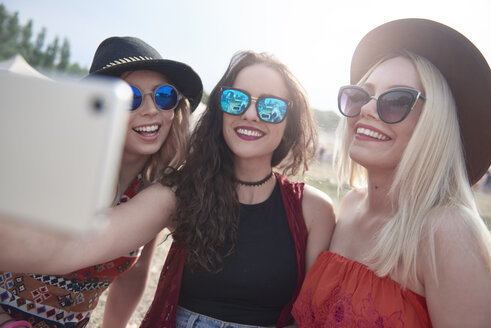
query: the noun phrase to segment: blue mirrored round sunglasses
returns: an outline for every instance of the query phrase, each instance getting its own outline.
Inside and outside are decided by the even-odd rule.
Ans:
[[[141,106],[143,99],[144,95],[151,94],[155,104],[160,110],[173,110],[178,106],[179,102],[182,97],[178,91],[174,86],[167,84],[157,86],[153,92],[142,93],[136,86],[130,85],[133,92],[133,100],[129,110],[133,111],[137,109]]]
[[[221,87],[221,109],[226,113],[234,115],[242,115],[249,106],[253,99],[256,103],[257,115],[262,121],[275,124],[283,121],[287,113],[287,109],[291,104],[293,102],[278,97],[266,96],[262,96],[258,98],[252,97],[250,94],[243,90],[226,87]]]

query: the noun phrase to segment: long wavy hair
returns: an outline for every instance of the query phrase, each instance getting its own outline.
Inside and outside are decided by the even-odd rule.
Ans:
[[[393,206],[396,211],[393,217],[377,234],[375,247],[370,252],[366,260],[374,271],[380,276],[396,273],[401,279],[401,285],[405,286],[409,282],[417,282],[417,260],[419,246],[424,234],[428,234],[429,252],[432,262],[432,274],[437,280],[434,234],[439,225],[445,224],[431,214],[440,209],[456,211],[473,234],[486,264],[491,272],[491,235],[479,213],[468,181],[461,139],[456,105],[447,82],[439,70],[426,58],[410,52],[404,52],[389,56],[378,63],[368,71],[358,84],[362,85],[377,66],[386,60],[398,56],[402,56],[412,61],[421,80],[426,98],[418,123],[398,165],[389,193]],[[338,127],[338,142],[335,157],[338,167],[338,177],[343,182],[347,182],[354,188],[367,187],[367,172],[365,168],[351,160],[349,156],[349,148],[353,135],[347,130],[347,120],[343,118]]]
[[[304,89],[286,66],[268,54],[245,51],[234,55],[225,73],[210,94],[208,103],[192,134],[186,162],[180,171],[172,174],[172,181],[169,185],[174,186],[177,200],[177,208],[174,219],[175,227],[173,238],[181,246],[187,248],[188,253],[186,265],[192,270],[201,269],[211,272],[220,270],[223,263],[222,251],[226,241],[235,244],[240,206],[236,190],[236,182],[234,174],[234,155],[226,143],[222,131],[223,113],[220,106],[220,86],[232,86],[239,72],[246,67],[259,64],[272,68],[281,75],[288,90],[290,99],[293,103],[287,114],[287,124],[283,138],[273,154],[271,164],[286,175],[295,174],[301,170],[305,171],[310,161],[314,158],[317,145],[317,131]],[[233,251],[233,246],[225,251],[225,256]]]
[[[153,182],[160,181],[164,178],[165,174],[179,168],[185,162],[186,150],[188,148],[190,133],[190,104],[187,98],[183,98],[176,109],[174,109],[175,113],[169,133],[166,139],[162,145],[159,151],[151,155],[149,159],[146,163],[142,172],[145,180],[149,182]]]

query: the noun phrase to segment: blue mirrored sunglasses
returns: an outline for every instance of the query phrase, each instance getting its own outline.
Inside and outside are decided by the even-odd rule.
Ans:
[[[136,86],[130,85],[133,92],[133,100],[129,110],[133,111],[139,108],[142,104],[144,95],[151,94],[155,104],[160,110],[173,110],[178,106],[179,102],[182,97],[178,91],[174,86],[167,84],[157,86],[153,92],[142,93]]]
[[[292,103],[291,101],[277,97],[267,96],[262,96],[258,98],[252,97],[250,94],[243,90],[227,87],[221,87],[221,108],[226,113],[234,115],[242,115],[249,106],[253,99],[256,103],[257,115],[262,121],[275,124],[282,122],[287,114],[287,109]]]

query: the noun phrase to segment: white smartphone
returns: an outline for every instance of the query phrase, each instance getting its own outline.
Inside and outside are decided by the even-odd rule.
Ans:
[[[56,81],[31,77],[6,71],[0,71],[0,212],[2,216],[24,221],[71,233],[85,232],[103,227],[106,223],[104,213],[113,200],[127,126],[128,108],[131,98],[131,90],[125,82],[117,79],[85,79],[81,81]]]

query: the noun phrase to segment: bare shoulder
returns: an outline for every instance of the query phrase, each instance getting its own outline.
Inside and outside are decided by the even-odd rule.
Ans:
[[[490,234],[482,219],[470,211],[448,207],[435,209],[429,213],[427,223],[424,227],[424,236],[430,238],[434,238],[435,246],[436,250],[452,256],[451,254],[466,253],[473,254],[480,253],[481,246],[476,238],[479,234],[485,239],[490,239]]]
[[[427,219],[428,224],[424,228],[421,246],[421,255],[418,265],[421,270],[429,312],[435,327],[478,327],[491,326],[491,315],[488,308],[491,303],[491,280],[490,261],[491,239],[489,231],[481,220],[473,213],[464,209],[448,208],[440,208],[431,212]],[[432,239],[434,244],[434,263],[427,246]]]
[[[333,203],[331,198],[327,194],[320,190],[312,186],[306,184],[305,186],[303,199],[302,200],[302,205],[304,217],[308,228],[312,226],[316,221],[321,220],[325,220],[327,224],[335,224],[335,217]]]
[[[306,184],[304,186],[304,196],[303,201],[305,205],[306,200],[307,201],[327,203],[328,205],[332,207],[332,201],[331,197],[324,192],[310,185]]]
[[[438,263],[437,272],[445,270],[453,264],[459,266],[465,263],[469,265],[472,263],[477,264],[483,260],[483,245],[479,241],[479,236],[484,237],[483,240],[489,239],[489,231],[476,215],[466,210],[447,207],[434,209],[429,213],[426,222],[423,226],[421,245],[422,263],[424,270],[429,272],[432,264],[428,248],[432,242],[434,246],[435,256]]]
[[[308,270],[313,264],[321,252],[328,249],[335,226],[335,217],[333,205],[331,198],[323,192],[309,185],[305,185],[304,196],[302,200],[302,211],[308,232],[308,236],[306,252],[306,269]]]

